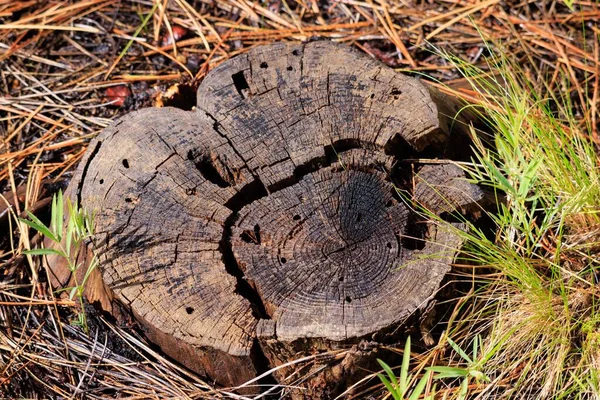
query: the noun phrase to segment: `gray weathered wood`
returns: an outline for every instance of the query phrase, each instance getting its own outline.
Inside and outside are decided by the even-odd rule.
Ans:
[[[424,165],[416,175],[415,180],[414,198],[423,206],[424,206],[434,213],[439,214],[451,212],[458,210],[464,213],[471,211],[475,211],[485,199],[485,194],[481,188],[468,182],[462,169],[456,165],[449,163],[444,163],[440,164],[434,164]]]
[[[395,154],[420,151],[430,145],[443,146],[449,138],[447,116],[441,115],[429,92],[419,81],[397,73],[374,60],[343,45],[322,41],[295,45],[281,43],[258,48],[223,63],[206,77],[198,91],[198,106],[190,112],[170,108],[141,110],[120,118],[93,141],[68,191],[88,210],[96,210],[97,229],[91,249],[100,255],[103,288],[94,293],[108,293],[133,313],[151,340],[189,367],[224,385],[237,385],[256,375],[261,352],[274,367],[302,354],[376,340],[396,334],[408,316],[427,305],[452,263],[460,238],[427,222],[420,230],[422,237],[412,238],[413,211],[397,198],[390,175],[396,161]],[[436,212],[450,211],[422,183],[432,176],[434,185],[454,187],[455,169],[425,167],[421,171],[415,194]],[[348,360],[343,369],[322,379],[342,382],[357,371]],[[436,175],[450,171],[451,180]],[[361,359],[356,351],[351,360]],[[436,92],[437,102],[445,98]],[[466,205],[459,199],[454,206]]]

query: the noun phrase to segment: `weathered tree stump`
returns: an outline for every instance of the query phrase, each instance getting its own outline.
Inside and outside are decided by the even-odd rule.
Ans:
[[[392,175],[398,160],[429,147],[443,149],[449,140],[448,117],[454,116],[457,106],[436,92],[433,96],[418,80],[399,74],[349,47],[323,41],[297,45],[277,44],[258,48],[223,63],[206,77],[198,91],[198,106],[190,112],[171,108],[141,110],[120,118],[92,142],[69,189],[70,195],[88,210],[95,210],[97,227],[91,249],[100,256],[102,277],[93,290],[93,298],[109,309],[113,296],[129,310],[144,328],[148,337],[178,361],[225,386],[236,386],[256,376],[258,363],[266,356],[272,367],[306,354],[385,338],[398,332],[407,317],[426,306],[439,287],[461,243],[460,238],[427,222],[417,224],[416,214],[398,197]],[[461,170],[449,164],[423,166],[415,181],[415,199],[439,214],[468,206],[481,197],[478,189],[461,180]],[[321,379],[340,382],[352,374],[361,355],[355,352],[341,367]],[[70,279],[56,267],[57,278],[64,284]],[[281,380],[285,370],[275,375]]]

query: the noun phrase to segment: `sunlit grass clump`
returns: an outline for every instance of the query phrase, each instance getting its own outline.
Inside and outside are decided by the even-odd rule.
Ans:
[[[542,97],[517,66],[496,58],[490,62],[490,70],[500,74],[490,74],[451,58],[468,79],[482,100],[480,105],[474,107],[489,128],[491,135],[473,134],[476,150],[472,163],[463,166],[474,181],[496,194],[498,207],[488,213],[493,223],[493,234],[471,225],[466,237],[465,262],[489,268],[490,274],[476,276],[483,284],[474,296],[476,305],[461,315],[462,323],[449,335],[462,338],[462,346],[471,342],[476,332],[482,332],[485,364],[482,371],[492,378],[492,383],[473,391],[483,395],[523,398],[584,398],[600,396],[600,315],[597,304],[600,244],[600,178],[596,148],[584,116],[576,116],[568,94],[554,93]]]

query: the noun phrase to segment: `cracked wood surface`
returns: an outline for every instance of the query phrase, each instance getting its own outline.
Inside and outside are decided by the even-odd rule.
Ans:
[[[140,110],[117,120],[93,141],[68,190],[87,210],[96,210],[96,231],[92,247],[101,259],[102,280],[109,293],[131,310],[150,338],[181,363],[225,385],[237,385],[255,376],[261,367],[259,359],[265,354],[271,366],[282,364],[300,353],[378,339],[381,332],[397,331],[408,316],[427,305],[447,272],[461,241],[457,236],[421,221],[398,197],[391,176],[399,153],[415,153],[429,147],[442,146],[449,141],[448,116],[437,110],[453,109],[453,103],[435,105],[445,98],[436,92],[433,97],[419,81],[397,73],[349,47],[323,41],[300,44],[276,44],[257,48],[222,64],[208,75],[198,89],[197,109],[186,111],[170,108]],[[426,166],[417,176],[416,199],[438,213],[468,206],[478,199],[477,189],[462,183],[453,165]],[[451,208],[437,196],[456,181],[472,192],[469,196],[452,196]]]

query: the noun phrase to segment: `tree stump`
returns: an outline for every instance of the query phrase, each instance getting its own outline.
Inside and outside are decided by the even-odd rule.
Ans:
[[[92,298],[110,310],[113,297],[134,315],[149,338],[181,363],[225,386],[235,386],[255,377],[266,357],[271,367],[323,350],[348,347],[366,341],[381,341],[398,333],[407,317],[428,305],[450,267],[462,239],[422,220],[399,198],[393,176],[398,161],[430,147],[442,157],[450,136],[448,122],[459,106],[438,93],[431,94],[418,80],[399,74],[349,47],[324,41],[301,44],[276,44],[258,48],[223,63],[206,77],[199,88],[197,106],[192,112],[171,108],[141,110],[118,119],[91,144],[69,188],[69,194],[88,210],[96,210],[96,232],[90,249],[100,256],[101,280],[97,278]],[[414,198],[439,214],[471,205],[481,197],[478,189],[461,180],[462,172],[451,164],[425,165],[415,179]],[[342,382],[354,373],[362,356],[358,350],[337,369],[310,382],[311,389],[327,393],[320,385]],[[55,267],[58,280],[65,284],[69,277]],[[275,375],[283,380],[285,368]]]

